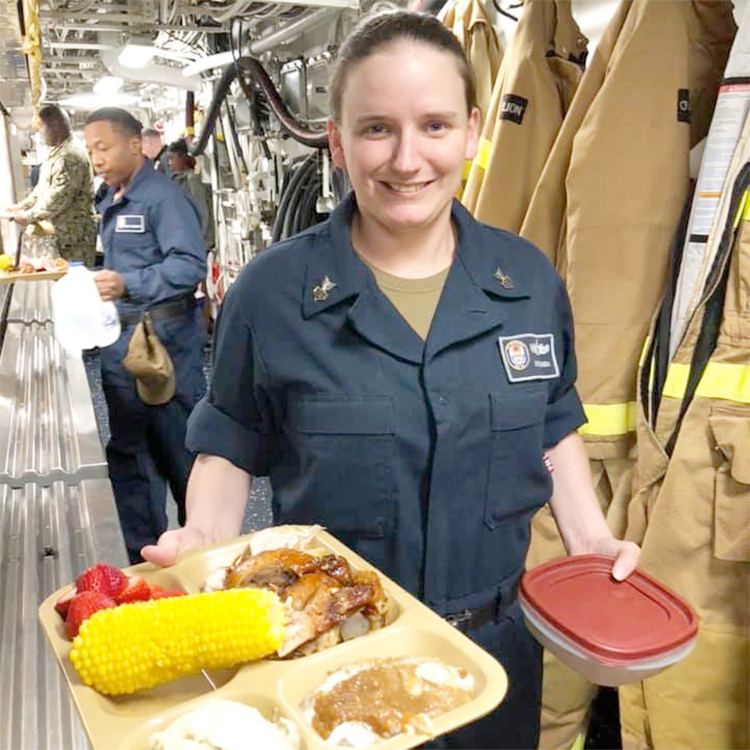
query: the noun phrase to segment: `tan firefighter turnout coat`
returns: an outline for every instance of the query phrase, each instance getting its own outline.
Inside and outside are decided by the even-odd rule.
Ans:
[[[686,333],[668,367],[656,419],[651,416],[649,383],[653,383],[653,358],[646,356],[639,379],[638,457],[626,536],[642,545],[640,568],[664,581],[687,600],[701,616],[697,648],[682,662],[641,683],[619,687],[623,748],[671,748],[728,750],[750,748],[750,199],[750,163],[746,163],[739,179],[741,202],[730,209],[729,226],[737,215],[733,245],[711,277],[709,291],[692,317]],[[716,345],[703,367],[692,374],[697,383],[692,400],[686,401],[696,349],[707,354],[714,339]],[[707,336],[719,314],[718,336]]]
[[[555,262],[566,283],[573,306],[579,362],[578,386],[590,422],[583,431],[592,459],[623,456],[632,442],[634,424],[635,369],[649,322],[663,290],[670,247],[689,188],[689,152],[706,134],[735,31],[731,3],[711,0],[626,0],[606,31],[581,84],[540,179],[520,232],[541,247]]]
[[[624,535],[634,461],[629,457],[635,442],[635,388],[637,363],[651,317],[665,286],[670,251],[689,186],[689,149],[706,135],[735,28],[729,2],[683,2],[679,0],[628,0],[620,5],[605,31],[581,81],[534,192],[520,234],[534,242],[551,258],[566,282],[574,310],[579,368],[578,387],[590,422],[582,429],[592,463],[592,471],[600,501],[614,534]],[[594,688],[545,653],[545,665],[541,748],[568,748],[585,729]],[[530,567],[565,553],[548,509],[535,517],[528,561]]]
[[[570,0],[528,0],[494,85],[489,109],[483,117],[482,135],[477,156],[472,163],[462,201],[477,219],[493,226],[517,233],[537,181],[582,73],[587,41],[572,17]]]
[[[475,75],[477,91],[477,103],[484,117],[488,108],[494,81],[499,71],[503,55],[497,35],[479,0],[456,0],[450,3],[442,18],[443,24],[449,28],[458,39],[466,54]]]

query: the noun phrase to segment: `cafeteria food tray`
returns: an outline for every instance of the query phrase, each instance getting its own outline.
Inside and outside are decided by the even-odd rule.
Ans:
[[[376,657],[417,656],[438,657],[448,664],[465,669],[474,677],[474,695],[467,704],[432,719],[436,737],[488,714],[502,701],[507,690],[507,677],[501,665],[494,658],[388,578],[378,573],[392,604],[388,624],[381,629],[311,655],[289,660],[260,660],[228,670],[195,675],[131,695],[108,698],[83,684],[68,657],[71,645],[65,636],[63,622],[54,609],[55,602],[74,586],[68,586],[47,597],[38,610],[41,625],[66,678],[72,696],[94,750],[147,750],[149,735],[162,730],[184,712],[214,698],[233,700],[255,707],[267,718],[286,717],[298,725],[304,750],[324,750],[331,747],[302,718],[300,703],[333,671],[346,664]],[[127,574],[140,576],[165,588],[181,588],[190,593],[200,592],[209,573],[232,562],[246,547],[252,534],[229,542],[193,552],[168,569],[143,564],[124,569]],[[345,557],[354,570],[377,570],[328,533],[320,530],[308,545],[308,549],[320,549]],[[422,744],[429,739],[426,735],[402,734],[372,745],[379,750],[406,750]]]
[[[0,284],[4,284],[27,281],[51,281],[58,280],[67,274],[67,267],[59,270],[43,271],[38,271],[27,273],[0,271]]]

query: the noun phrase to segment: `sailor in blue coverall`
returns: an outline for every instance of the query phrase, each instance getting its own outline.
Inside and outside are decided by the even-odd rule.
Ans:
[[[208,393],[191,414],[187,446],[198,453],[189,483],[190,510],[185,528],[168,531],[143,557],[165,565],[186,549],[237,535],[252,475],[270,475],[275,523],[319,523],[499,658],[509,675],[509,694],[490,716],[437,740],[439,747],[484,749],[537,747],[541,688],[541,650],[523,624],[515,596],[524,567],[531,517],[549,500],[570,553],[596,551],[618,557],[620,575],[634,568],[638,548],[612,538],[593,491],[586,453],[576,429],[586,420],[574,386],[576,371],[572,322],[565,287],[546,258],[527,241],[478,223],[452,198],[459,186],[465,162],[476,154],[479,126],[469,67],[457,39],[433,17],[400,11],[364,19],[341,48],[332,82],[332,116],[327,134],[334,164],[347,169],[354,191],[324,223],[263,252],[246,267],[227,294],[216,325],[213,377]],[[423,338],[384,291],[383,273],[405,281],[445,278],[429,328]]]
[[[197,212],[181,187],[154,169],[151,163],[129,147],[138,140],[137,133],[119,132],[130,124],[128,112],[122,124],[115,118],[120,110],[100,110],[88,119],[85,134],[95,168],[110,188],[97,207],[101,215],[100,234],[104,251],[104,269],[95,276],[101,292],[112,279],[121,292],[115,297],[123,332],[116,343],[100,350],[102,381],[108,407],[111,437],[106,449],[108,466],[130,561],[139,562],[142,545],[154,542],[167,527],[165,479],[177,504],[180,523],[185,521],[185,490],[193,456],[185,447],[185,434],[188,415],[206,390],[201,361],[206,339],[205,324],[193,298],[196,286],[205,278],[206,262]],[[175,395],[168,403],[158,406],[145,405],[137,394],[133,377],[122,365],[134,329],[146,309],[150,312],[157,335],[172,359],[176,378]],[[123,153],[112,156],[119,145]]]

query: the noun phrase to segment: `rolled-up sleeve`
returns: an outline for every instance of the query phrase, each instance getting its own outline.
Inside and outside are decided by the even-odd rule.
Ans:
[[[186,440],[188,449],[193,452],[221,456],[254,476],[267,476],[275,442],[273,405],[268,393],[266,371],[251,326],[243,316],[240,284],[235,284],[230,289],[221,308],[215,331],[212,379],[208,393],[194,409],[189,420]]]
[[[555,339],[556,356],[560,367],[560,376],[551,390],[545,418],[544,437],[544,447],[548,448],[555,445],[566,436],[576,430],[587,421],[575,387],[577,372],[572,314],[566,290],[561,280],[557,278],[555,293],[557,302],[555,306],[556,316],[554,323],[556,332]]]

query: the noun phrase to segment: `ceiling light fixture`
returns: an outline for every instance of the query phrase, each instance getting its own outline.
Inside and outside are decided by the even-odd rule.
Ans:
[[[92,92],[76,94],[60,101],[59,104],[72,109],[89,110],[94,110],[99,108],[108,106],[127,107],[136,104],[139,100],[139,96],[134,94],[120,93],[114,93],[106,95],[97,94]]]
[[[93,93],[104,96],[115,94],[120,91],[123,84],[123,79],[118,76],[103,76],[93,87]]]

